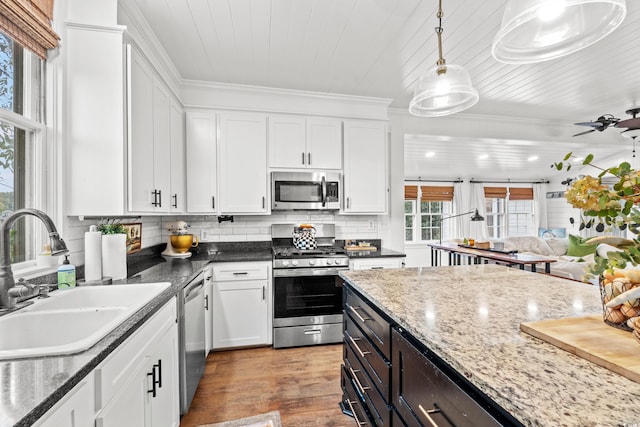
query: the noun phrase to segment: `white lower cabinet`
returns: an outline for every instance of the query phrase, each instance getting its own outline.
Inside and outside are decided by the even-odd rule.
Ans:
[[[271,262],[243,262],[239,263],[227,263],[213,264],[213,349],[260,345],[270,345],[272,341],[272,315]]]
[[[78,384],[60,401],[52,408],[38,421],[34,425],[34,427],[73,427],[94,426],[95,407],[94,402],[94,376],[91,374],[86,377]]]
[[[155,427],[179,427],[178,340],[176,302],[175,297],[157,313],[102,363],[95,369],[96,387],[96,407],[98,411],[95,422],[96,427],[136,426]]]
[[[382,257],[380,258],[374,258],[352,259],[350,261],[350,269],[355,270],[384,269],[393,268],[402,268],[404,265],[405,257]]]

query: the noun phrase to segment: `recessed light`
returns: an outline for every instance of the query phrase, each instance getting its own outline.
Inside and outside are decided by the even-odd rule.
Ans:
[[[431,151],[425,153],[425,157],[430,158],[435,156],[435,152]]]
[[[487,154],[483,154],[479,156],[478,157],[479,160],[484,160],[489,158],[489,155]]]
[[[534,156],[530,156],[528,159],[528,161],[535,161],[539,159],[539,156],[535,155]]]

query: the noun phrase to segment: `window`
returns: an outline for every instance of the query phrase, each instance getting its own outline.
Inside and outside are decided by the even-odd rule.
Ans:
[[[405,242],[423,242],[450,238],[450,224],[446,221],[442,222],[442,237],[440,225],[443,217],[450,216],[452,211],[453,187],[405,185]]]
[[[533,189],[513,187],[509,188],[501,187],[485,187],[486,218],[489,238],[502,238],[510,236],[524,236],[533,234]]]
[[[42,178],[39,171],[44,151],[42,144],[37,143],[40,137],[40,111],[42,62],[35,55],[24,49],[7,36],[0,32],[0,219],[15,210],[26,207],[41,207],[41,201],[37,196],[41,187],[38,180]],[[35,259],[36,251],[43,240],[43,227],[31,218],[22,218],[15,222],[10,234],[12,264]]]

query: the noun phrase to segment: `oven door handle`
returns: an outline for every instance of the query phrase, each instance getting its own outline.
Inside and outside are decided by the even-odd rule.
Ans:
[[[340,271],[344,271],[348,270],[348,266],[343,268],[326,268],[310,269],[306,268],[290,269],[273,269],[273,277],[286,277],[319,276],[337,276]]]

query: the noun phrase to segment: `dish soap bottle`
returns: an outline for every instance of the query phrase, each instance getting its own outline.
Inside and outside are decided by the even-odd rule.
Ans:
[[[68,255],[65,255],[65,259],[62,264],[58,269],[57,275],[58,281],[58,289],[67,289],[72,288],[76,286],[76,269],[74,265],[70,264],[68,259]]]

